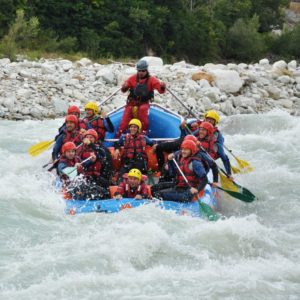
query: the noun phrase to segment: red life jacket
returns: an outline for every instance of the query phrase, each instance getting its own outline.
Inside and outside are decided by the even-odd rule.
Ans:
[[[123,196],[125,198],[133,198],[137,195],[147,196],[148,198],[148,188],[144,181],[140,181],[142,182],[135,188],[131,188],[129,184],[127,179],[125,179],[119,186],[117,190],[117,192]]]
[[[147,157],[146,152],[146,145],[145,136],[141,134],[136,135],[134,136],[128,133],[127,133],[125,137],[124,150],[124,151],[123,157],[125,158],[134,159],[137,153],[141,153],[145,158]]]
[[[145,102],[149,101],[154,98],[154,90],[150,91],[148,87],[148,81],[150,77],[150,76],[145,79],[143,83],[140,82],[140,79],[138,75],[136,77],[136,83],[134,88],[130,88],[130,93],[128,97],[129,100],[133,99],[139,102]]]
[[[218,151],[218,147],[215,139],[205,140],[206,139],[202,140],[199,139],[200,143],[201,141],[201,146],[206,150],[211,157],[215,160],[219,158],[219,156],[217,152]]]
[[[87,125],[85,121],[83,120],[85,119],[78,119],[78,130],[83,129],[87,129]]]
[[[102,141],[104,140],[106,131],[106,127],[105,129],[103,118],[100,117],[100,116],[96,119],[92,121],[91,120],[96,117],[94,116],[90,117],[92,118],[85,118],[84,121],[89,123],[93,129],[97,132],[98,136],[98,139]]]
[[[92,176],[99,177],[101,173],[102,164],[101,163],[97,158],[96,161],[92,164],[86,169],[84,171],[84,175],[88,176]],[[90,147],[86,145],[84,145],[81,150],[80,156],[82,160],[84,160],[90,157],[93,152],[96,156],[96,152]]]
[[[179,166],[181,170],[185,176],[189,183],[189,185],[186,182],[184,178],[178,170],[177,179],[177,187],[189,187],[190,184],[190,186],[196,188],[199,184],[199,179],[194,172],[192,166],[192,161],[195,160],[201,161],[201,159],[197,157],[191,157],[185,158],[181,157],[179,162]]]
[[[77,145],[79,145],[81,143],[82,139],[80,134],[78,130],[77,129],[75,130],[71,132],[70,132],[66,130],[64,132],[64,136],[63,143],[61,144],[65,144],[67,142],[73,142]]]

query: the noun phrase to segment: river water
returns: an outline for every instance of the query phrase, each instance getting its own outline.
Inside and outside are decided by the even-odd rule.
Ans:
[[[28,156],[27,149],[39,141],[52,139],[63,120],[39,121],[0,121],[0,299],[44,299],[241,299],[300,299],[300,156],[300,120],[281,111],[274,111],[264,115],[242,115],[223,118],[221,128],[225,136],[226,143],[238,157],[251,163],[255,170],[251,173],[236,176],[236,181],[245,186],[258,196],[259,200],[249,204],[227,197],[222,198],[221,208],[225,218],[216,222],[211,222],[160,210],[151,205],[111,215],[100,214],[64,215],[64,204],[51,185],[53,177],[40,167],[49,160],[50,150],[34,158]]]

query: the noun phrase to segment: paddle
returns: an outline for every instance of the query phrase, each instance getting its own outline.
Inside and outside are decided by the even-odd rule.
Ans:
[[[211,221],[215,221],[219,219],[219,217],[213,210],[210,206],[205,203],[201,202],[201,200],[199,197],[197,200],[199,204],[200,208],[200,213],[204,215],[206,217]],[[186,177],[180,168],[174,157],[172,160],[183,178],[188,185],[190,188],[191,186]]]
[[[28,149],[28,153],[32,156],[37,156],[46,150],[50,148],[50,146],[56,141],[52,140],[48,140],[50,141],[43,141],[36,144],[32,146]]]
[[[72,181],[78,174],[77,167],[67,167],[63,169],[62,172],[64,174],[70,178]],[[85,162],[91,159],[93,157],[91,156],[81,162],[80,165],[81,165]]]
[[[252,202],[257,199],[255,195],[250,191],[246,188],[238,184],[234,181],[229,180],[224,170],[221,169],[220,176],[222,187],[220,189],[229,194],[233,197],[245,202]]]
[[[183,101],[178,98],[168,87],[166,88],[169,93],[188,111],[188,113],[191,114],[194,118],[198,119],[197,115],[191,111],[191,109],[186,106]]]
[[[239,158],[233,154],[232,150],[231,150],[227,147],[224,144],[224,148],[234,157],[238,164],[240,168],[240,169],[237,168],[236,167],[234,172],[237,171],[237,173],[242,172],[246,173],[248,172],[252,172],[254,170],[250,163],[246,161]]]
[[[36,144],[32,146],[28,149],[28,153],[32,156],[37,156],[46,150],[50,148],[50,147],[55,141],[56,140],[51,140],[49,141],[43,141]],[[101,106],[107,102],[109,100],[118,92],[122,89],[120,88],[119,87],[116,91],[111,94],[111,95],[101,102],[100,102],[99,106]],[[96,117],[89,121],[89,123],[98,118]]]

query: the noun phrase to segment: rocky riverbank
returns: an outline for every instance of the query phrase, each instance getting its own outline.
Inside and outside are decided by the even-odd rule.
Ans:
[[[170,65],[164,64],[160,58],[152,57],[146,57],[150,65],[150,72],[166,82],[172,91],[196,112],[200,114],[209,109],[214,109],[224,115],[258,113],[266,112],[275,108],[283,109],[294,115],[300,115],[300,67],[295,60],[288,63],[284,61],[278,61],[271,65],[267,59],[260,60],[257,64],[207,64],[203,66],[190,65],[183,61]],[[8,58],[0,59],[0,118],[16,120],[54,118],[63,115],[70,104],[76,104],[82,108],[87,101],[102,101],[116,90],[128,76],[136,72],[134,67],[119,63],[104,65],[93,62],[85,58],[75,62],[64,60],[48,60],[11,62]],[[169,92],[163,95],[156,94],[155,102],[167,107],[171,107],[182,114],[186,112]],[[108,112],[125,103],[127,96],[119,92],[104,107]]]

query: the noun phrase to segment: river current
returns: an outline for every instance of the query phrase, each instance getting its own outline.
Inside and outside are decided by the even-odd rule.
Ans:
[[[281,111],[273,111],[263,115],[241,115],[223,118],[220,127],[224,135],[226,144],[236,156],[249,162],[254,168],[254,172],[235,176],[236,181],[251,190],[259,198],[254,203],[246,203],[224,196],[221,201],[221,213],[226,217],[216,222],[211,222],[187,216],[179,216],[169,211],[162,211],[151,205],[124,211],[118,214],[84,214],[72,216],[64,214],[64,203],[52,186],[53,176],[41,167],[50,159],[50,149],[36,157],[29,156],[27,151],[30,146],[40,141],[52,139],[61,123],[62,119],[42,121],[0,121],[0,299],[32,300],[37,299],[49,300],[60,299],[200,299],[300,299],[300,119]],[[233,165],[235,160],[231,157]]]

